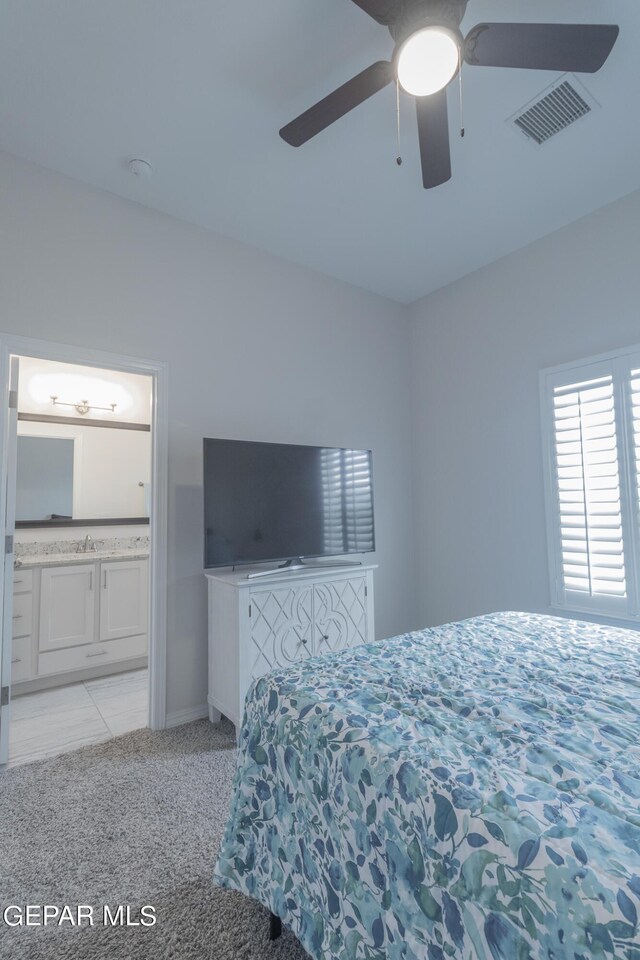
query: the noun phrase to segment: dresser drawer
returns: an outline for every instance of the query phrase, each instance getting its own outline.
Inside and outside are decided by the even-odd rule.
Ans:
[[[14,683],[30,679],[31,677],[32,638],[28,636],[13,639],[12,646],[11,671],[11,682]]]
[[[80,646],[40,653],[38,657],[38,675],[42,676],[101,666],[122,660],[141,657],[147,655],[147,634],[143,635],[87,644]]]
[[[32,591],[33,583],[33,569],[23,570],[19,568],[14,570],[13,589],[14,595]]]
[[[30,635],[32,631],[32,593],[15,594],[13,600],[13,637],[17,638]]]

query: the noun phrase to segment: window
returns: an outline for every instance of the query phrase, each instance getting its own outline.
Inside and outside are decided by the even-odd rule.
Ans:
[[[631,350],[548,370],[541,373],[541,393],[546,476],[546,491],[552,606],[628,619],[640,619],[640,349]]]
[[[324,528],[324,547],[326,553],[335,555],[353,552],[366,552],[374,549],[374,528],[373,523],[371,459],[369,451],[322,448],[321,453]]]

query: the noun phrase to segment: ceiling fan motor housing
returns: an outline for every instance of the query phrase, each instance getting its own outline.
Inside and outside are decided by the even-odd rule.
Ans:
[[[467,0],[404,0],[400,4],[394,20],[389,26],[389,30],[396,43],[396,50],[410,36],[419,29],[428,26],[442,26],[460,36],[460,24],[466,12]]]

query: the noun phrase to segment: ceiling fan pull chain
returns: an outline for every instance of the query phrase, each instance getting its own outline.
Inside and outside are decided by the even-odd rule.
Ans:
[[[400,90],[399,81],[396,79],[396,108],[397,130],[397,144],[398,154],[396,158],[396,162],[398,166],[402,165],[400,133]]]
[[[464,138],[465,134],[464,117],[463,83],[462,76],[462,49],[459,50],[459,84],[460,106],[460,137]]]

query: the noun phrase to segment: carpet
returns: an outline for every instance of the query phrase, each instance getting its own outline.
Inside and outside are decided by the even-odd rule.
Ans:
[[[276,943],[268,941],[269,914],[253,900],[213,886],[211,876],[226,817],[235,762],[234,732],[230,724],[213,725],[204,720],[166,731],[141,730],[55,758],[0,772],[0,911],[8,905],[92,905],[95,925],[9,927],[0,920],[0,957],[15,960],[190,960],[308,960],[308,956],[288,930]],[[141,906],[153,905],[158,922],[152,927],[103,926],[103,904],[115,911],[119,905],[129,905],[131,920],[139,919]]]

